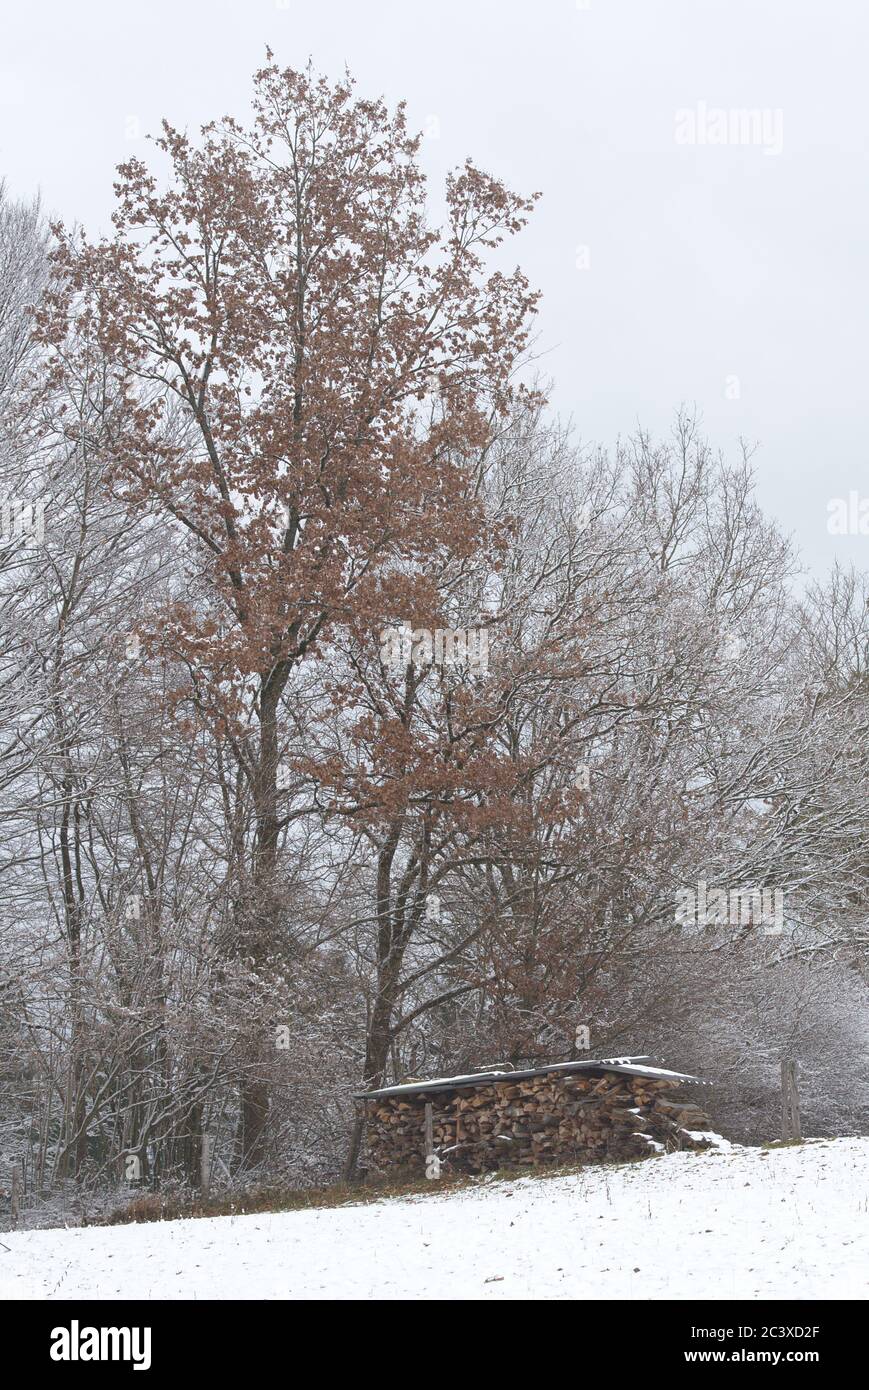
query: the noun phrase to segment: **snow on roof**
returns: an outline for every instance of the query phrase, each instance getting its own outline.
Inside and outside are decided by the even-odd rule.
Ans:
[[[548,1064],[540,1067],[523,1070],[496,1069],[450,1077],[441,1077],[401,1084],[356,1094],[356,1099],[370,1099],[388,1096],[419,1094],[423,1092],[444,1090],[509,1082],[551,1073],[589,1071],[593,1073],[615,1073],[650,1077],[656,1079],[671,1079],[686,1082],[697,1082],[700,1078],[646,1064],[649,1059],[645,1057],[620,1057],[594,1061],[590,1060]]]

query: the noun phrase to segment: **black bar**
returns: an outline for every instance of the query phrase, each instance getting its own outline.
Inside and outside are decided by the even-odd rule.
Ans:
[[[347,1355],[361,1372],[358,1337],[369,1349],[374,1336],[380,1373],[391,1380],[402,1363],[392,1358],[407,1340],[418,1356],[443,1336],[429,1320],[425,1302],[408,1315],[391,1316],[388,1305],[340,1302],[323,1311],[330,1324],[320,1321],[307,1301],[284,1302],[68,1301],[6,1303],[3,1314],[5,1348],[14,1347],[22,1369],[52,1375],[164,1375],[188,1372],[253,1375],[282,1367],[294,1380],[313,1359],[312,1374],[331,1374]],[[653,1376],[680,1370],[702,1378],[709,1370],[759,1366],[772,1375],[798,1367],[827,1375],[859,1364],[863,1341],[864,1304],[860,1302],[803,1301],[733,1302],[618,1302],[561,1300],[534,1304],[520,1302],[529,1324],[554,1316],[552,1349],[570,1357],[579,1381],[591,1377],[593,1365],[602,1363],[596,1373]],[[461,1334],[465,1323],[470,1336],[462,1351],[463,1372],[479,1350],[482,1367],[495,1379],[499,1360],[498,1345],[479,1335],[481,1318],[497,1326],[504,1304],[481,1309],[478,1302],[447,1301],[436,1315]],[[87,1360],[92,1350],[109,1355],[129,1352],[127,1360]],[[342,1336],[322,1335],[339,1318]],[[119,1329],[115,1342],[108,1330],[102,1339],[101,1329]],[[514,1315],[506,1331],[518,1331]]]

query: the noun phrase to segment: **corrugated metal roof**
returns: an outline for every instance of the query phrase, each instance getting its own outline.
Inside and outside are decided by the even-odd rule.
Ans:
[[[514,1082],[546,1074],[571,1073],[586,1071],[593,1075],[604,1075],[610,1073],[645,1076],[655,1079],[671,1079],[686,1082],[697,1082],[700,1078],[645,1064],[650,1059],[638,1057],[579,1061],[551,1064],[527,1070],[502,1071],[498,1070],[407,1083],[356,1094],[356,1099],[372,1099],[389,1096],[413,1095],[422,1093]]]

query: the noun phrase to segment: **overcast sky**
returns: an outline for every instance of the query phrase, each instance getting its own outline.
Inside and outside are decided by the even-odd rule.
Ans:
[[[47,209],[96,233],[108,229],[114,165],[134,151],[148,156],[143,138],[164,117],[190,129],[221,114],[247,115],[251,75],[269,43],[281,65],[313,64],[335,78],[349,65],[361,94],[407,99],[412,123],[426,131],[423,162],[434,182],[467,155],[520,191],[545,195],[516,246],[516,256],[544,295],[538,326],[544,369],[556,380],[555,403],[586,441],[610,442],[641,424],[665,432],[679,403],[696,404],[712,442],[734,458],[740,435],[758,443],[759,496],[820,574],[837,558],[869,568],[869,537],[828,535],[828,501],[855,491],[868,498],[869,172],[869,7],[861,0],[487,0],[146,0],[40,0],[39,5],[0,0],[0,171],[15,196],[41,191]],[[739,111],[759,113],[740,124]]]

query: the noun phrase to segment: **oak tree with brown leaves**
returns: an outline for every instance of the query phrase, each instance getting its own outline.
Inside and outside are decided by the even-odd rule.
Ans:
[[[535,298],[522,271],[486,268],[499,243],[521,228],[533,204],[468,162],[447,180],[445,226],[428,225],[418,137],[409,132],[404,108],[356,98],[350,77],[333,86],[311,73],[279,68],[270,54],[254,78],[253,120],[246,126],[229,117],[204,128],[199,142],[166,124],[155,143],[169,176],[162,180],[139,158],[120,166],[113,236],[96,244],[57,228],[56,283],[41,320],[59,374],[76,371],[69,326],[96,336],[124,405],[112,424],[106,476],[131,508],[159,509],[189,541],[185,585],[151,624],[150,645],[171,655],[185,674],[176,696],[192,726],[206,725],[228,740],[254,805],[255,833],[235,921],[235,950],[264,969],[275,947],[282,814],[277,779],[282,716],[294,671],[339,622],[376,621],[376,605],[407,564],[434,551],[470,555],[481,542],[481,516],[468,497],[465,468],[516,397],[515,369],[524,352]],[[269,1100],[266,1085],[254,1078],[242,1098],[239,1144],[243,1164],[259,1162]]]

